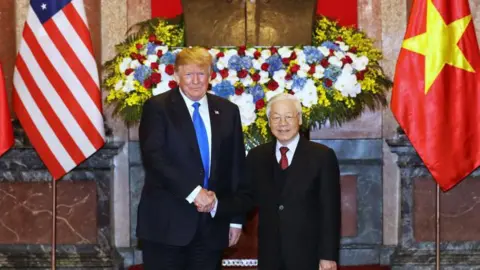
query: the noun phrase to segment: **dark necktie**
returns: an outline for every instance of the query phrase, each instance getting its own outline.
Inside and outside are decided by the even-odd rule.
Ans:
[[[288,160],[286,154],[287,153],[289,149],[286,147],[280,147],[281,158],[280,159],[280,166],[284,171],[288,166]]]
[[[205,125],[201,117],[199,110],[200,103],[196,102],[191,105],[194,107],[194,110],[192,118],[196,134],[198,144],[204,169],[204,181],[203,186],[206,190],[208,188],[209,166],[210,159],[209,156],[209,149],[208,138]]]

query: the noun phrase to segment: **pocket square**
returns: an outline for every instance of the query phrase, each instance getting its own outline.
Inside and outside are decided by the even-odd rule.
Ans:
[[[219,113],[220,115],[219,111],[215,110],[214,109],[214,113],[218,115]]]

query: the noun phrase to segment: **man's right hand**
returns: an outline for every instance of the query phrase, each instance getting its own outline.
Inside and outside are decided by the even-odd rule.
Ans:
[[[215,193],[211,191],[207,191],[206,189],[201,189],[194,201],[195,206],[197,207],[198,211],[203,212],[209,212],[213,209],[215,205],[216,199]]]

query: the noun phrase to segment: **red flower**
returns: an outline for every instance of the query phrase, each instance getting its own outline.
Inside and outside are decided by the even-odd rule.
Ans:
[[[149,36],[149,42],[153,42],[156,41],[156,36],[152,34],[152,35]]]
[[[256,104],[256,109],[258,110],[262,109],[265,105],[265,101],[263,99],[259,99],[256,103],[255,106]]]
[[[212,71],[211,74],[210,78],[212,79],[210,80],[214,80],[217,76],[217,73]]]
[[[130,54],[130,58],[134,59],[133,60],[137,59],[137,54],[133,52]]]
[[[321,61],[321,63],[320,63],[322,67],[326,68],[330,65],[327,58],[323,58]]]
[[[364,76],[365,72],[363,71],[359,72],[358,72],[354,75],[356,75],[357,80],[363,80],[364,78]]]
[[[224,53],[222,52],[218,52],[220,53],[217,53],[216,57],[217,59],[223,57],[224,57]]]
[[[336,41],[343,41],[343,38],[339,36],[340,37],[337,37]]]
[[[161,80],[161,74],[159,73],[153,73],[151,76],[152,83],[154,84],[158,84]]]
[[[125,75],[127,76],[131,74],[134,70],[135,69],[129,68],[125,70]]]
[[[253,81],[258,82],[260,79],[261,78],[259,74],[257,73],[256,73],[251,76]]]
[[[296,53],[294,52],[292,52],[290,58],[291,60],[295,60],[297,57]]]
[[[255,51],[253,55],[255,59],[257,59],[261,57],[261,55],[260,51]]]
[[[357,48],[355,47],[351,47],[349,50],[349,52],[354,53],[354,54],[357,53]]]
[[[157,56],[160,57],[162,57],[163,53],[162,50],[158,50],[157,52]]]
[[[163,43],[163,42],[159,40],[155,40],[154,43],[157,45],[162,45]]]
[[[267,85],[267,88],[272,91],[275,91],[279,86],[279,85],[275,80],[271,80]]]
[[[219,72],[223,79],[227,78],[229,74],[229,73],[228,69],[223,69],[220,71]]]
[[[242,95],[244,91],[244,88],[243,87],[239,87],[235,89],[235,94],[238,95]]]
[[[276,48],[272,46],[270,49],[272,55],[277,53],[278,52],[277,48]]]
[[[289,65],[289,64],[291,60],[290,58],[282,58],[282,63],[285,65]]]
[[[159,66],[160,65],[156,62],[152,62],[154,63],[151,63],[151,68],[157,70],[158,70]]]
[[[136,47],[139,51],[143,46],[142,44],[137,43],[136,46]]]
[[[242,45],[244,46],[240,46],[237,51],[239,56],[245,56],[246,46]]]
[[[300,67],[298,64],[296,64],[292,66],[290,70],[292,73],[295,73],[299,71]]]
[[[313,75],[315,73],[316,67],[313,63],[311,66],[310,64],[310,70],[309,68],[308,74]]]
[[[172,80],[168,83],[169,88],[172,89],[177,87],[177,82]]]
[[[248,75],[248,72],[246,70],[242,69],[243,70],[240,70],[237,74],[238,77],[243,79],[244,78]]]
[[[292,74],[291,73],[287,73],[285,77],[285,80],[291,80],[292,78]]]
[[[288,93],[292,95],[294,95],[296,93],[292,90],[291,89]]]
[[[268,63],[264,63],[261,65],[261,69],[264,71],[268,71],[269,65]]]
[[[144,269],[142,264],[136,264],[138,265],[133,265],[128,268],[128,270],[142,270]]]
[[[165,69],[165,73],[167,73],[169,75],[173,75],[174,73],[174,66],[171,64],[170,64],[166,66]]]
[[[344,56],[346,57],[341,60],[344,65],[346,64],[350,64],[354,62],[353,61],[349,56]]]
[[[145,78],[143,85],[144,87],[148,89],[151,88],[152,84],[152,79],[150,78],[146,79]]]
[[[333,84],[332,80],[328,79],[325,79],[325,84],[327,87],[331,87]]]

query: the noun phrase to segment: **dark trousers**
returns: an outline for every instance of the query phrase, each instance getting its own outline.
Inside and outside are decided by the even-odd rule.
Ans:
[[[207,238],[203,237],[201,227],[200,225],[191,243],[186,246],[172,246],[159,243],[142,240],[142,253],[144,270],[217,270],[222,258],[223,250],[213,250],[206,245]]]

